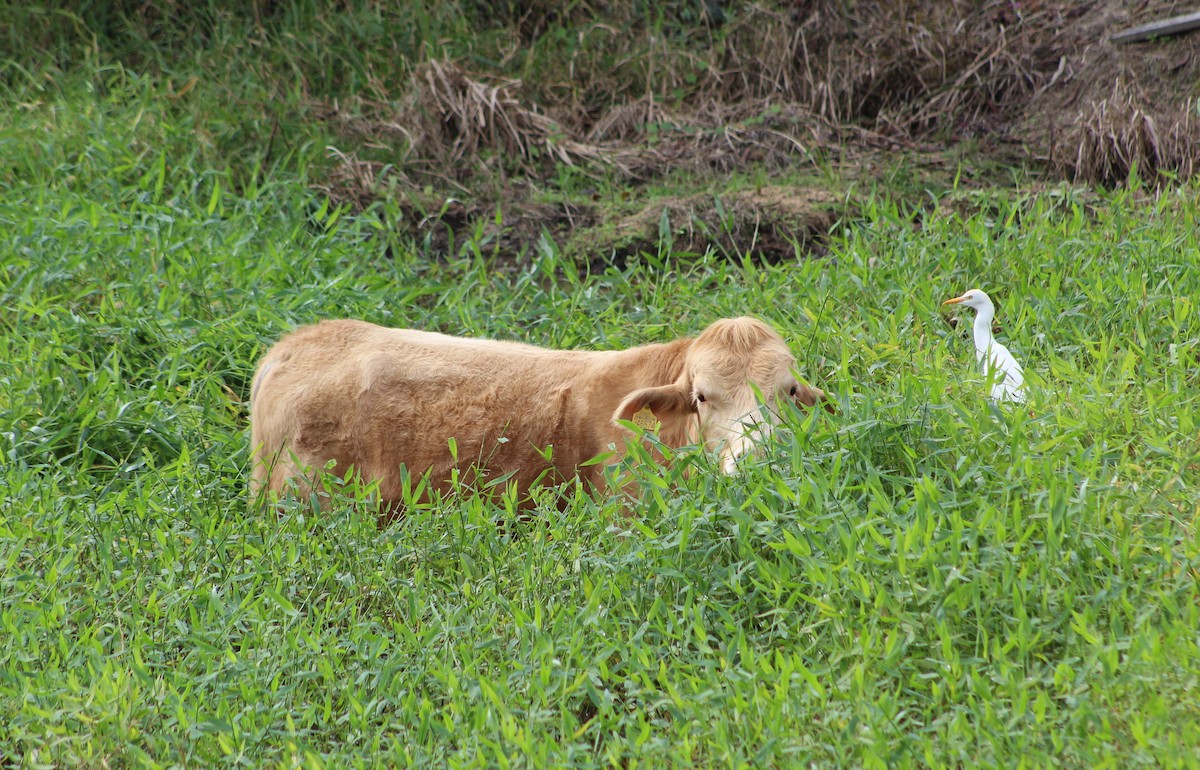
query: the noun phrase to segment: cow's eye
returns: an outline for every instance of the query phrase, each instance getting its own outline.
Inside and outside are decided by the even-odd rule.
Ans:
[[[697,392],[695,395],[696,400],[701,403],[705,402],[706,398],[704,394]]]
[[[792,397],[796,397],[798,390],[798,385],[793,384],[790,389],[789,394]]]

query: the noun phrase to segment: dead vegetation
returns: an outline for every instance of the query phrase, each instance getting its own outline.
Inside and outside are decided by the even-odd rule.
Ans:
[[[593,254],[591,268],[595,271],[610,263],[621,267],[642,253],[655,253],[663,244],[674,253],[701,254],[710,250],[736,260],[750,253],[763,262],[773,263],[806,256],[823,256],[828,235],[837,223],[852,213],[844,200],[831,192],[817,188],[797,189],[778,185],[732,191],[723,195],[699,194],[655,199],[630,214],[616,218],[610,232],[604,233],[605,249],[579,248],[582,253]]]
[[[937,0],[927,3],[844,0],[666,3],[675,17],[649,22],[641,5],[630,0],[572,3],[565,12],[552,3],[478,2],[523,42],[500,59],[523,62],[524,80],[498,67],[435,58],[415,66],[401,92],[371,103],[327,104],[324,114],[359,145],[390,150],[390,163],[346,150],[327,191],[359,207],[381,193],[384,178],[470,194],[480,176],[547,181],[559,164],[635,185],[678,169],[724,173],[755,167],[777,172],[821,160],[844,165],[870,154],[922,151],[970,140],[978,153],[1009,157],[1017,146],[1030,166],[1083,182],[1117,186],[1134,173],[1154,183],[1191,176],[1200,156],[1200,127],[1195,115],[1200,68],[1194,37],[1115,46],[1108,37],[1128,25],[1173,12],[1173,2],[1149,0]],[[685,24],[679,14],[708,9]],[[557,48],[542,41],[565,39]]]
[[[974,123],[1017,98],[1028,96],[1054,75],[1056,31],[1064,24],[1065,8],[1048,7],[1016,18],[1014,3],[949,0],[927,3],[888,3],[809,0],[774,11],[755,4],[732,34],[719,65],[710,69],[713,87],[727,100],[771,97],[796,102],[835,126],[852,125],[908,138],[942,128]]]
[[[1134,174],[1164,177],[1187,178],[1195,173],[1198,135],[1193,104],[1189,101],[1166,120],[1162,128],[1152,113],[1149,100],[1117,82],[1111,97],[1090,104],[1067,133],[1066,146],[1075,148],[1075,158],[1059,158],[1059,164],[1077,177],[1109,186],[1121,185]]]

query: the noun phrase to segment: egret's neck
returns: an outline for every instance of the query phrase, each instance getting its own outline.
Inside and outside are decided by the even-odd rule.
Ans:
[[[994,316],[994,308],[990,307],[979,308],[974,321],[973,330],[974,339],[977,351],[980,357],[990,347],[993,337],[991,327]]]

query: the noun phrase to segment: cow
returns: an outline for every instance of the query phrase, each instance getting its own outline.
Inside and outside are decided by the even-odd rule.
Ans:
[[[377,483],[378,497],[388,506],[401,505],[405,485],[427,473],[434,489],[449,490],[453,479],[477,481],[490,474],[516,484],[523,497],[535,483],[557,483],[579,476],[591,488],[604,480],[604,466],[620,460],[633,433],[621,420],[656,432],[659,440],[671,448],[700,443],[719,455],[721,469],[731,473],[739,460],[770,434],[779,417],[778,403],[788,398],[804,409],[827,399],[824,392],[796,380],[796,360],[779,334],[760,319],[742,317],[715,321],[698,336],[622,350],[553,350],[516,342],[457,337],[420,330],[387,328],[356,320],[328,320],[287,333],[262,358],[252,382],[250,404],[252,458],[251,497],[275,500],[295,484],[300,494],[310,494],[321,468],[343,477],[352,468],[362,480]]]

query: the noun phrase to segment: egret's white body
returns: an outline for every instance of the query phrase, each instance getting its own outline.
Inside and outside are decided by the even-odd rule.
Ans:
[[[975,309],[976,313],[973,328],[973,334],[977,361],[982,368],[984,376],[992,383],[991,398],[995,401],[1010,401],[1023,402],[1026,397],[1022,367],[1004,345],[994,339],[991,327],[995,314],[995,307],[989,296],[983,290],[973,289],[956,298],[948,300],[943,304],[960,304]]]

